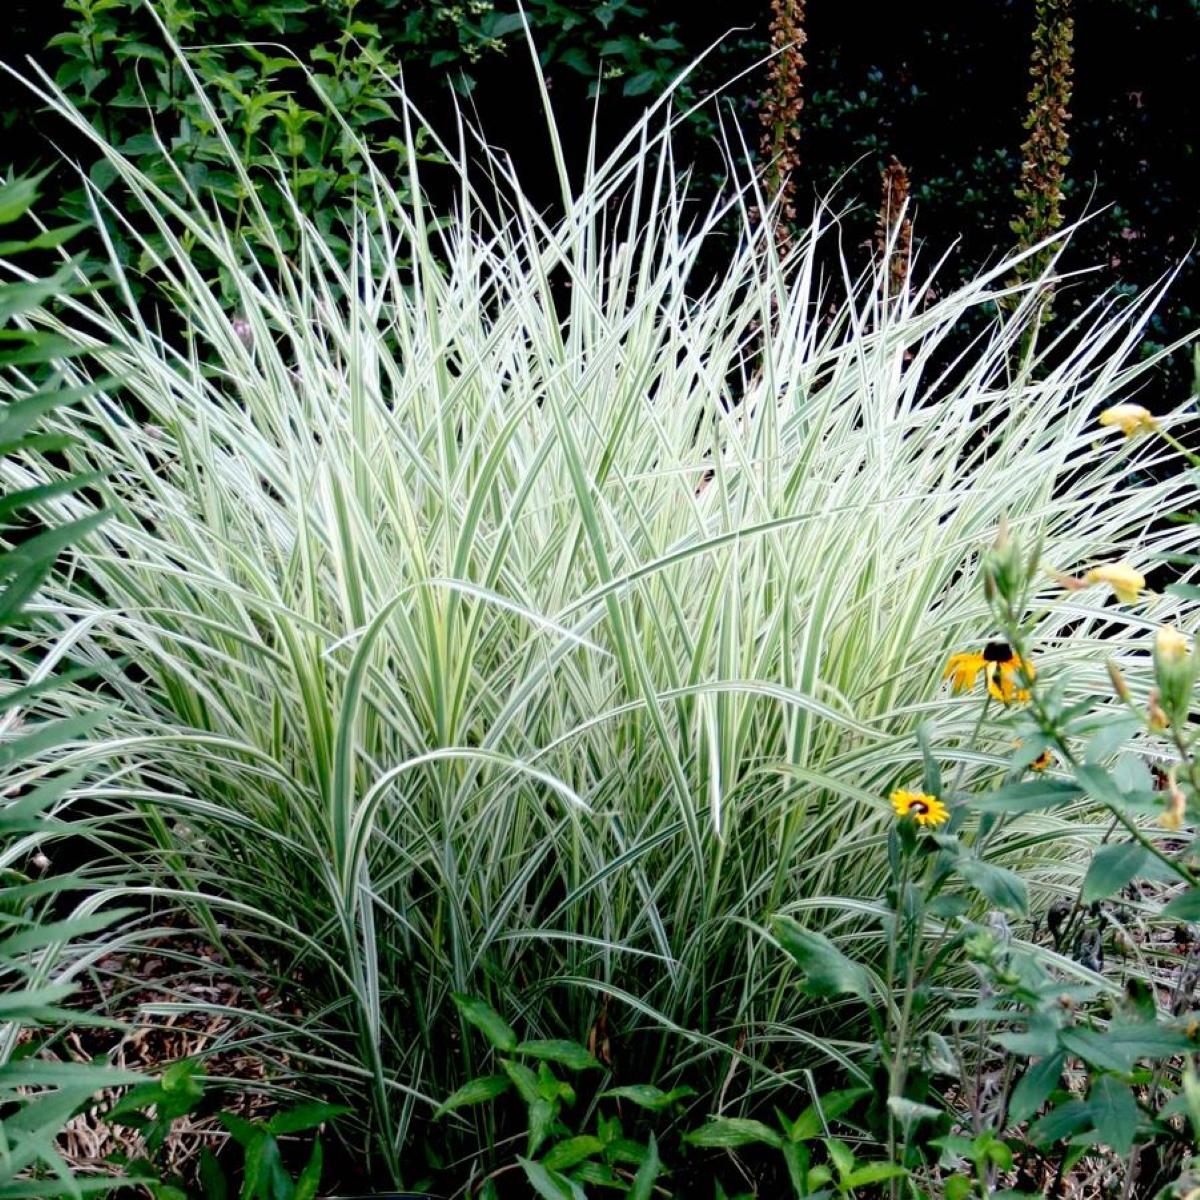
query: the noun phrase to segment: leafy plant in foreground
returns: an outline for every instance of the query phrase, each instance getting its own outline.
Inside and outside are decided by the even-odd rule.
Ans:
[[[105,1121],[137,1128],[142,1136],[145,1154],[121,1162],[131,1180],[135,1180],[157,1200],[292,1200],[313,1200],[320,1185],[325,1158],[319,1132],[314,1132],[311,1151],[294,1178],[285,1164],[280,1140],[311,1132],[349,1111],[343,1107],[319,1103],[304,1103],[260,1119],[249,1119],[231,1111],[217,1111],[216,1119],[230,1135],[228,1145],[220,1157],[204,1145],[194,1166],[198,1186],[191,1186],[182,1178],[169,1172],[160,1153],[175,1124],[183,1117],[198,1115],[205,1107],[206,1087],[203,1068],[195,1060],[183,1059],[170,1064],[158,1078],[128,1090],[102,1113]]]
[[[1143,879],[1158,892],[1146,907],[1150,923],[1190,920],[1196,892],[1194,746],[1190,714],[1200,670],[1183,634],[1168,624],[1159,628],[1148,664],[1153,684],[1145,701],[1136,703],[1123,671],[1110,668],[1117,703],[1064,702],[1064,684],[1036,669],[1036,644],[1026,634],[1041,562],[1040,546],[1026,554],[1004,527],[980,562],[984,588],[1000,638],[980,653],[959,653],[946,667],[958,690],[972,690],[982,673],[986,696],[976,735],[995,700],[1018,741],[1007,778],[994,790],[967,792],[943,780],[929,730],[921,735],[925,764],[921,793],[898,791],[893,797],[899,819],[890,837],[892,880],[877,918],[888,947],[880,975],[787,917],[777,919],[773,933],[804,973],[802,988],[825,999],[853,995],[871,1014],[887,1098],[886,1131],[891,1151],[918,1174],[936,1180],[928,1194],[962,1198],[1054,1192],[1085,1155],[1107,1153],[1120,1160],[1126,1195],[1139,1177],[1140,1161],[1152,1147],[1166,1172],[1192,1145],[1182,1119],[1189,1107],[1189,1064],[1196,1049],[1194,979],[1181,961],[1174,987],[1160,971],[1131,970],[1119,991],[1105,975],[1105,943],[1130,944],[1121,920],[1103,905]],[[1103,811],[1109,827],[1066,899],[1051,906],[1047,922],[1057,953],[1014,938],[1008,922],[1029,917],[1028,886],[1022,875],[986,862],[986,850],[1004,825],[1019,826],[1033,815],[1065,806]],[[1129,565],[1100,563],[1078,578],[1053,574],[1071,592],[1094,586],[1110,587],[1121,604],[1140,604],[1146,580]],[[1104,412],[1102,424],[1120,426],[1128,437],[1157,428],[1146,409],[1129,404]],[[959,1080],[955,1104],[946,1106],[923,1068],[930,1038],[935,1038],[940,1071]],[[1140,751],[1169,744],[1177,756],[1158,791],[1140,754],[1125,749],[1134,738]],[[972,919],[966,902],[946,887],[957,876],[994,906],[985,924]],[[954,965],[966,962],[979,974],[978,993],[965,1003],[962,986],[952,987]],[[1018,1168],[1033,1191],[997,1192],[998,1178]],[[921,1013],[927,1012],[925,1042],[913,1034]],[[970,813],[983,814],[977,830],[965,825]]]
[[[0,1107],[0,1198],[15,1200],[108,1191],[112,1182],[78,1177],[64,1161],[55,1143],[65,1123],[100,1090],[136,1081],[140,1076],[101,1065],[45,1058],[39,1053],[64,1027],[103,1023],[63,1007],[76,989],[54,976],[70,942],[98,933],[121,918],[122,912],[74,913],[60,919],[55,904],[85,880],[67,875],[40,877],[50,863],[44,851],[64,826],[54,812],[83,774],[55,766],[56,755],[88,734],[104,713],[42,718],[35,716],[58,683],[57,662],[63,651],[36,633],[26,611],[62,552],[97,526],[105,516],[96,512],[46,526],[39,515],[48,500],[76,493],[97,479],[95,474],[66,476],[47,486],[27,478],[23,487],[6,481],[0,496],[0,642],[8,652],[0,704]],[[21,277],[0,281],[0,372],[20,375],[26,386],[0,404],[0,456],[13,466],[29,454],[63,452],[69,441],[42,428],[46,416],[60,406],[78,401],[89,388],[67,388],[54,365],[66,350],[60,340],[22,325],[19,318],[68,288],[69,270],[44,279]],[[0,228],[18,226],[38,198],[36,178],[17,178],[0,185]],[[72,231],[58,230],[2,242],[0,254],[10,260],[59,245]]]

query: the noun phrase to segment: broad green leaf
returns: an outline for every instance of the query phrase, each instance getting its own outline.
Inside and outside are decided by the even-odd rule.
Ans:
[[[824,1144],[839,1176],[843,1182],[854,1168],[855,1158],[853,1151],[843,1142],[838,1139],[826,1138]]]
[[[776,917],[772,923],[772,930],[782,946],[793,958],[806,976],[802,989],[810,994],[827,997],[843,994],[852,994],[869,1003],[872,994],[869,977],[864,969],[846,956],[824,935],[804,928],[789,917]]]
[[[499,1065],[516,1087],[526,1104],[531,1104],[541,1097],[538,1076],[525,1065],[506,1059],[500,1059]]]
[[[859,1100],[872,1093],[870,1088],[850,1088],[822,1094],[817,1101],[805,1108],[791,1125],[788,1135],[791,1142],[802,1142],[827,1133],[826,1126],[850,1110]]]
[[[1120,808],[1126,803],[1126,797],[1109,771],[1103,767],[1085,764],[1075,768],[1076,781],[1095,799],[1105,804]]]
[[[904,1167],[890,1163],[873,1163],[856,1168],[847,1175],[843,1184],[848,1188],[856,1188],[883,1181],[887,1179],[898,1178],[909,1174]]]
[[[12,764],[24,761],[44,751],[82,738],[110,715],[111,710],[107,708],[59,720],[48,721],[33,727],[32,732],[0,747],[0,771],[8,769]]]
[[[1059,1083],[1064,1063],[1064,1055],[1057,1053],[1040,1059],[1026,1070],[1013,1090],[1009,1107],[1009,1114],[1013,1122],[1021,1124],[1031,1119],[1046,1102]]]
[[[299,1133],[320,1127],[339,1116],[347,1114],[353,1111],[349,1106],[317,1102],[313,1102],[299,1105],[274,1115],[266,1123],[267,1131],[275,1136]]]
[[[759,1121],[745,1118],[715,1118],[697,1129],[683,1135],[683,1141],[693,1145],[711,1148],[733,1148],[753,1144],[764,1144],[777,1148],[781,1147],[782,1141],[780,1133]]]
[[[1139,842],[1130,842],[1120,844],[1103,846],[1095,853],[1086,873],[1082,887],[1081,901],[1086,905],[1108,897],[1118,892],[1132,880],[1143,873],[1151,855]]]
[[[200,1153],[199,1168],[199,1178],[204,1200],[227,1200],[229,1195],[225,1170],[221,1167],[216,1158],[207,1146],[203,1146]]]
[[[1188,922],[1195,921],[1200,921],[1200,888],[1193,887],[1172,898],[1162,910],[1160,916],[1164,918]]]
[[[977,811],[987,813],[1023,813],[1062,806],[1082,800],[1086,792],[1075,782],[1040,777],[1006,785],[989,793],[969,800],[969,805]]]
[[[650,1134],[647,1147],[647,1152],[626,1195],[626,1200],[652,1200],[654,1193],[654,1185],[661,1171],[661,1164],[654,1135]]]
[[[1132,1091],[1126,1084],[1108,1075],[1102,1075],[1092,1084],[1087,1103],[1098,1139],[1122,1157],[1128,1155],[1135,1141],[1138,1122],[1138,1106]]]
[[[493,1047],[506,1053],[511,1052],[517,1047],[516,1032],[484,1000],[455,992],[452,998],[462,1017],[481,1031]]]
[[[1091,1125],[1091,1112],[1084,1102],[1076,1100],[1067,1102],[1053,1109],[1029,1128],[1028,1135],[1035,1145],[1045,1147],[1067,1138]]]
[[[1142,719],[1131,714],[1111,718],[1104,723],[1091,738],[1085,748],[1085,764],[1104,770],[1102,764],[1124,746],[1142,727]]]
[[[516,1054],[557,1063],[573,1070],[600,1069],[601,1065],[582,1045],[568,1040],[530,1040],[518,1043],[511,1051]]]
[[[525,1173],[526,1177],[536,1193],[545,1200],[586,1200],[585,1194],[576,1184],[562,1176],[550,1172],[543,1164],[519,1156],[518,1161]]]
[[[432,1116],[436,1120],[446,1113],[464,1107],[489,1102],[505,1092],[512,1085],[509,1076],[496,1074],[489,1076],[476,1078],[463,1085],[442,1103]]]
[[[955,861],[954,868],[966,882],[975,888],[996,907],[1025,916],[1028,911],[1028,894],[1025,882],[1016,872],[968,855],[964,855]]]
[[[539,1096],[527,1106],[528,1122],[527,1153],[531,1158],[552,1134],[559,1109],[559,1104]]]
[[[320,1136],[315,1136],[310,1157],[297,1178],[292,1200],[314,1200],[320,1183],[323,1166],[323,1150]]]
[[[584,1135],[570,1138],[555,1144],[543,1155],[541,1161],[548,1169],[558,1171],[568,1170],[583,1161],[603,1152],[605,1148],[603,1142],[594,1136]]]
[[[916,728],[916,735],[921,752],[923,765],[922,790],[930,796],[942,796],[943,792],[940,770],[932,744],[935,729],[931,722],[923,722]]]
[[[1155,1023],[1145,1022],[1130,1023],[1113,1021],[1106,1030],[1075,1028],[1063,1030],[1060,1035],[1062,1046],[1070,1053],[1101,1069],[1123,1074],[1131,1072],[1139,1059],[1153,1060],[1192,1051],[1196,1048],[1184,1031]]]
[[[0,224],[10,224],[17,220],[32,208],[39,195],[38,187],[49,171],[45,170],[35,175],[21,176],[0,185]]]
[[[893,1096],[888,1098],[887,1105],[889,1110],[908,1134],[921,1120],[930,1120],[939,1118],[942,1114],[941,1110],[929,1105],[915,1101],[903,1096]]]
[[[685,1085],[666,1092],[653,1085],[645,1084],[636,1084],[623,1086],[603,1091],[600,1096],[618,1099],[625,1099],[638,1106],[653,1111],[665,1111],[680,1101],[696,1095],[695,1089]]]

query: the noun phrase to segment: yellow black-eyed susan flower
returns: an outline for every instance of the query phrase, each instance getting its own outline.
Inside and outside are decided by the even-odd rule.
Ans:
[[[943,677],[952,679],[952,689],[956,693],[972,689],[979,674],[983,673],[988,691],[994,698],[1006,704],[1015,700],[1023,702],[1029,700],[1029,690],[1021,684],[1034,677],[1033,664],[1020,658],[1008,643],[996,641],[987,643],[982,653],[964,653],[951,656]]]
[[[918,824],[935,826],[943,823],[949,819],[949,811],[940,799],[923,793],[917,793],[904,790],[895,790],[891,796],[891,802],[898,818],[903,819],[911,816]]]

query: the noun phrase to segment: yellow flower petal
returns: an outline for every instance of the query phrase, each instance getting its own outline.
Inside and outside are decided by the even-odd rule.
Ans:
[[[1132,403],[1120,403],[1105,410],[1100,414],[1099,423],[1103,426],[1116,426],[1128,437],[1132,437],[1139,433],[1153,430],[1157,428],[1154,418],[1148,410],[1140,405]]]
[[[903,819],[911,815],[918,824],[935,826],[943,823],[949,819],[949,811],[940,799],[923,793],[898,790],[891,794],[891,802],[898,818]]]
[[[942,678],[952,678],[952,689],[955,694],[973,689],[978,674],[987,668],[987,661],[981,654],[971,653],[962,653],[951,656]]]
[[[1138,600],[1140,592],[1146,589],[1145,579],[1143,575],[1124,563],[1105,564],[1088,571],[1084,579],[1090,584],[1108,584],[1122,603],[1131,604]]]
[[[989,693],[996,699],[1008,705],[1014,701],[1024,703],[1030,699],[1030,693],[1024,683],[1033,679],[1035,675],[1033,665],[1013,653],[1010,657],[1002,661],[990,661],[987,665],[986,679]]]

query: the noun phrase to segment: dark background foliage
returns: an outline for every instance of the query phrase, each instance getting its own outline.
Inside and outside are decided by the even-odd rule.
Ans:
[[[969,273],[1012,245],[1034,0],[919,0],[906,6],[861,6],[809,0],[797,196],[799,217],[835,186],[839,205],[858,204],[846,227],[847,248],[870,246],[883,168],[893,154],[910,170],[917,238],[929,259],[953,245],[951,272]],[[1098,212],[1072,245],[1068,266],[1100,266],[1102,271],[1066,291],[1058,310],[1066,315],[1106,287],[1136,295],[1187,258],[1198,232],[1196,79],[1200,65],[1200,0],[1091,0],[1076,7],[1071,137],[1065,209],[1068,220]],[[210,45],[248,40],[284,46],[320,75],[343,116],[399,168],[403,159],[387,88],[374,76],[377,67],[397,73],[437,128],[450,132],[456,99],[512,155],[534,195],[555,198],[543,118],[514,0],[189,0],[156,0],[156,9],[189,45]],[[678,158],[693,163],[700,187],[713,187],[727,174],[726,145],[755,147],[771,11],[765,0],[733,9],[674,0],[607,0],[597,3],[528,0],[526,7],[569,147],[581,163],[599,88],[601,142],[609,145],[696,54],[723,38],[679,94],[684,104],[745,72],[709,107],[688,122]],[[33,54],[88,106],[89,115],[146,165],[157,156],[141,105],[143,90],[177,162],[234,209],[241,199],[216,164],[219,155],[160,53],[162,41],[139,0],[10,1],[8,62]],[[278,49],[255,54],[233,48],[207,52],[197,60],[236,142],[288,162],[300,201],[335,233],[335,200],[353,190],[358,165],[323,117],[321,104]],[[20,170],[54,162],[35,106],[16,83],[0,83],[6,143],[0,154]],[[1147,348],[1180,335],[1197,322],[1196,272],[1188,267],[1155,321]],[[56,176],[63,215],[79,215],[81,196],[65,171]]]

